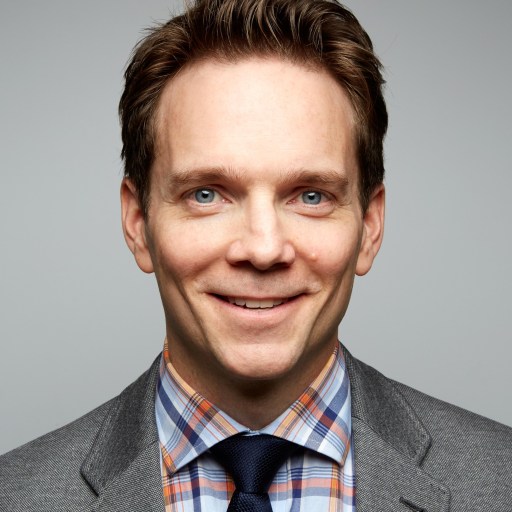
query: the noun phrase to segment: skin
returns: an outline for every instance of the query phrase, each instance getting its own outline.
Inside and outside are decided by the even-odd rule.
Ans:
[[[382,242],[384,211],[384,189],[381,185],[374,192],[366,212],[362,212],[358,192],[358,170],[353,132],[354,113],[345,91],[327,73],[277,59],[250,58],[232,64],[206,60],[183,69],[164,89],[156,115],[157,153],[151,172],[150,204],[147,219],[143,215],[133,183],[126,178],[121,186],[122,218],[126,241],[142,271],[155,274],[164,307],[171,361],[178,373],[189,385],[242,424],[253,429],[262,428],[286,409],[319,374],[337,345],[337,330],[348,305],[355,275],[367,274]],[[272,307],[254,309],[230,303],[259,300],[262,306],[277,303]]]

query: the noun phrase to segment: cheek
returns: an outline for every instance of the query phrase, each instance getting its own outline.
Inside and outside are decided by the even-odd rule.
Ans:
[[[177,279],[183,279],[189,276],[194,276],[198,272],[214,262],[222,255],[225,238],[219,229],[207,225],[207,223],[185,222],[178,221],[159,228],[159,234],[154,245],[154,254],[158,269],[165,274],[172,274]]]
[[[304,231],[295,238],[295,243],[298,251],[307,262],[312,270],[327,280],[339,279],[348,273],[354,274],[360,245],[360,237],[357,227],[344,227],[337,226],[321,226],[309,231],[306,237]]]

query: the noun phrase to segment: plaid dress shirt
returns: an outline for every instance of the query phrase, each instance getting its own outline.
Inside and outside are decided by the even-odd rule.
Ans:
[[[350,386],[341,350],[338,346],[319,376],[289,408],[265,428],[255,432],[238,423],[197,393],[181,379],[171,364],[166,343],[164,348],[156,396],[156,415],[161,451],[161,463],[164,499],[167,512],[226,512],[235,485],[231,478],[208,451],[211,446],[228,437],[240,433],[251,435],[262,433],[274,435],[301,445],[308,449],[297,451],[278,471],[269,490],[273,512],[355,512],[355,485],[353,453],[351,439],[351,415]]]

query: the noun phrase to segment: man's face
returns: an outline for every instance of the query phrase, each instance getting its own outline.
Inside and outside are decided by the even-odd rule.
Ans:
[[[131,184],[125,181],[123,188],[125,236],[142,270],[156,274],[164,308],[171,360],[179,373],[196,389],[208,395],[219,382],[286,381],[308,384],[319,372],[337,343],[337,327],[346,311],[355,274],[367,273],[380,244],[383,210],[383,190],[378,190],[364,216],[358,198],[358,173],[353,136],[354,113],[344,91],[328,74],[279,60],[252,58],[235,63],[199,62],[181,71],[164,90],[156,116],[157,148],[151,176],[149,216],[144,221]]]

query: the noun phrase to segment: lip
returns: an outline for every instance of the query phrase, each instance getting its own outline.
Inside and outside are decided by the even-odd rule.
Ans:
[[[259,307],[254,303],[260,303],[262,308],[266,308],[275,307],[297,298],[301,293],[286,295],[268,295],[264,296],[238,295],[228,295],[213,293],[212,295],[222,300],[241,307],[247,306],[250,309],[256,309]]]

